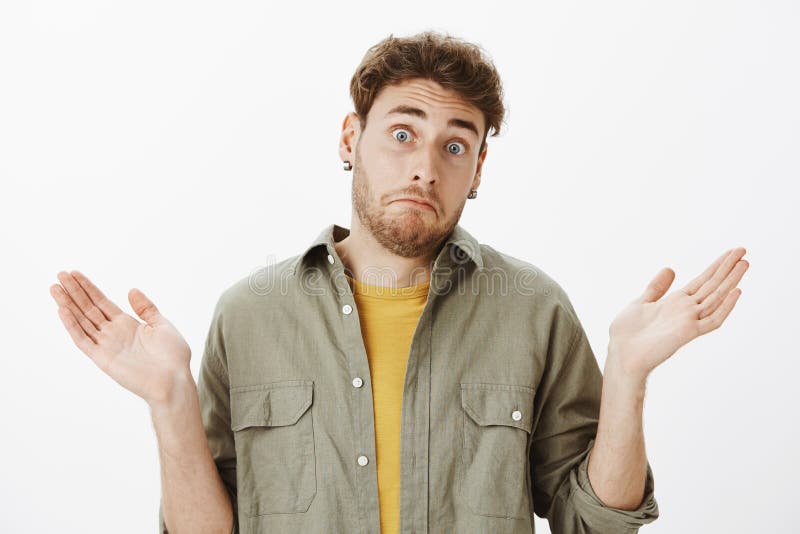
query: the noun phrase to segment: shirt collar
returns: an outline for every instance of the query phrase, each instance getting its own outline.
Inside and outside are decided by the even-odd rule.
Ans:
[[[317,253],[317,249],[325,248],[328,254],[333,254],[335,250],[334,243],[343,239],[349,235],[350,229],[334,223],[325,226],[313,241],[307,247],[292,263],[292,272],[296,274],[298,269],[310,264],[310,259]],[[452,246],[462,251],[462,253],[454,253],[456,257],[464,256],[475,263],[478,268],[483,268],[483,261],[480,251],[480,243],[463,226],[457,224],[444,242],[442,250],[446,249]]]

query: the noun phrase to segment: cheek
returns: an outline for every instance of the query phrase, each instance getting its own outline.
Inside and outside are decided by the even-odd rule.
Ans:
[[[380,196],[397,191],[398,185],[404,182],[404,167],[401,161],[379,155],[374,155],[368,162],[364,162],[365,169],[370,183],[374,191]]]
[[[391,177],[400,173],[401,168],[399,164],[401,160],[396,153],[381,144],[379,140],[367,139],[363,139],[361,150],[359,158],[365,170],[370,176],[370,181],[377,184],[391,181]]]
[[[447,199],[447,205],[456,205],[467,196],[471,187],[471,179],[465,179],[459,178],[458,180],[454,180],[448,183],[444,184],[444,188],[442,192],[443,197]]]
[[[471,180],[457,183],[449,184],[445,189],[440,192],[440,196],[441,200],[440,204],[442,209],[449,215],[462,208],[467,201],[467,197],[471,188]]]
[[[377,154],[371,166],[372,173],[375,175],[374,180],[379,183],[390,183],[396,179],[402,172],[403,168],[399,159],[389,156]]]

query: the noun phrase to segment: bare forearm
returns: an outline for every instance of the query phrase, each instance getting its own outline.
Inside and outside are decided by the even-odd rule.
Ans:
[[[196,385],[190,374],[183,387],[176,391],[175,398],[167,405],[149,407],[158,440],[162,491],[162,511],[165,524],[171,534],[202,532],[230,534],[233,523],[233,513],[230,499],[215,464],[208,445],[201,417]]]
[[[636,509],[643,500],[645,487],[647,463],[642,424],[642,419],[645,385],[643,377],[634,379],[626,375],[614,365],[610,354],[604,373],[601,404],[597,435],[589,459],[588,474],[592,488],[606,506],[628,510]]]

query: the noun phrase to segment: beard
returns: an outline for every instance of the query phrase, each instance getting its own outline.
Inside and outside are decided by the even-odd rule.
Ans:
[[[369,183],[369,179],[360,160],[360,151],[357,150],[353,169],[352,200],[355,210],[360,222],[382,246],[394,254],[402,257],[411,258],[428,255],[432,256],[458,223],[465,204],[466,197],[451,218],[442,219],[438,211],[433,212],[412,207],[386,206],[374,195]],[[412,193],[425,198],[430,197],[417,189]]]

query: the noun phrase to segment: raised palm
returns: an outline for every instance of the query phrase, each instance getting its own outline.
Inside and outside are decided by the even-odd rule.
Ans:
[[[742,246],[724,252],[702,273],[682,288],[664,296],[674,280],[675,272],[668,268],[662,269],[650,283],[643,294],[633,301],[615,318],[610,327],[609,356],[613,355],[622,366],[636,376],[644,377],[688,342],[717,328],[722,324],[733,308],[741,292],[737,285],[749,266],[749,261],[741,259],[746,251]]]
[[[57,277],[61,283],[50,286],[50,293],[57,302],[59,317],[78,348],[93,360],[98,367],[125,388],[144,399],[151,405],[168,402],[176,384],[190,376],[189,365],[191,350],[184,338],[139,289],[131,289],[127,295],[132,308],[144,323],[124,312],[104,295],[87,277],[78,271],[68,273],[64,271],[58,273]]]

